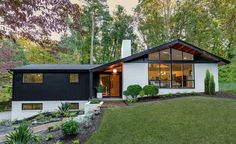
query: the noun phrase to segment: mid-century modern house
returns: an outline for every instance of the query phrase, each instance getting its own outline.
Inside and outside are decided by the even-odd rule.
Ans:
[[[12,119],[20,119],[32,116],[42,111],[55,111],[62,102],[68,102],[76,109],[83,109],[86,102],[91,98],[96,98],[97,86],[100,84],[104,86],[102,97],[107,99],[114,98],[126,99],[122,92],[130,85],[135,84],[143,85],[152,84],[159,86],[159,94],[164,94],[181,92],[204,92],[204,83],[205,73],[207,69],[214,75],[216,86],[216,91],[219,91],[218,76],[218,66],[230,63],[229,61],[208,52],[184,41],[180,40],[175,40],[147,50],[131,55],[131,40],[124,40],[122,44],[121,55],[121,59],[108,63],[100,65],[85,65],[45,64],[29,65],[17,67],[10,70],[13,74],[13,87],[12,110]]]

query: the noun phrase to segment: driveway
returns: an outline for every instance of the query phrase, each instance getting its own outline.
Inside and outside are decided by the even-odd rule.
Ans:
[[[0,112],[0,121],[3,120],[10,120],[11,118],[11,111],[7,111],[9,112]]]

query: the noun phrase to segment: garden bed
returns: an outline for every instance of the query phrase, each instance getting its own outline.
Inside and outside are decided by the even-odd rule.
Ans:
[[[74,140],[79,140],[80,142],[80,144],[82,144],[90,137],[92,133],[96,130],[100,123],[102,118],[102,114],[95,114],[92,119],[91,121],[91,125],[90,126],[86,126],[86,124],[80,124],[79,127],[80,130],[78,134],[72,137],[64,137],[64,136],[61,130],[58,130],[50,132],[52,135],[52,139],[47,141],[44,139],[43,138],[42,144],[54,144],[58,141],[62,142],[64,144],[72,144],[70,143]],[[49,132],[48,131],[44,131],[42,132],[38,134],[40,134],[45,138]]]

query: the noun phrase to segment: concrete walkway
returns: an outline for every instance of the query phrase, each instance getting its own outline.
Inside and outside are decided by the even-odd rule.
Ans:
[[[61,123],[65,120],[61,120],[63,121],[54,122],[46,124],[33,127],[32,128],[33,132],[36,133],[46,130],[47,130],[48,127],[53,126],[60,124],[63,124]],[[4,133],[6,134],[0,134],[0,144],[5,141],[6,135],[8,134]]]
[[[9,112],[0,112],[0,121],[3,120],[11,120],[11,111],[7,111]]]

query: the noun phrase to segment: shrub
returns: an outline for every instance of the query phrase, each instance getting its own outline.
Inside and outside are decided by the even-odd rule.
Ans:
[[[175,95],[171,93],[169,93],[165,96],[168,97],[173,97]]]
[[[71,136],[76,135],[79,131],[79,123],[71,118],[71,119],[62,124],[61,129],[64,135],[67,136]]]
[[[100,93],[102,93],[104,89],[105,88],[101,85],[100,84],[97,88],[97,92]]]
[[[134,103],[138,101],[138,99],[136,98],[129,98],[127,99],[128,103]]]
[[[140,85],[136,84],[128,86],[126,91],[124,93],[125,96],[131,96],[132,98],[136,98],[139,94],[142,89],[142,87]]]
[[[145,86],[144,86],[143,90],[145,94],[145,95],[152,96],[157,95],[159,92],[159,90],[157,86],[155,85],[147,85]]]
[[[51,141],[49,140],[53,139],[53,135],[50,133],[48,133],[45,138],[46,141]]]
[[[209,89],[209,94],[214,95],[215,93],[215,87],[214,76],[212,75],[210,76]]]
[[[74,140],[73,139],[72,144],[80,144],[79,140]]]
[[[206,72],[206,74],[204,82],[204,90],[206,94],[209,94],[209,87],[210,77],[210,73],[208,69]]]
[[[53,126],[49,126],[47,129],[47,132],[51,132],[54,128]]]
[[[55,144],[64,144],[59,140],[57,141],[56,142]]]
[[[144,97],[145,95],[144,91],[142,89],[139,94],[140,97]]]
[[[0,122],[0,126],[8,126],[12,125],[11,121],[9,120],[1,120]]]
[[[90,104],[98,104],[103,100],[93,99],[91,101],[90,99]]]
[[[15,131],[11,132],[8,135],[7,133],[6,140],[6,144],[27,144],[36,143],[40,143],[40,142],[36,135],[34,135],[32,130],[30,129],[28,125],[24,124],[20,124],[20,125]]]
[[[64,116],[65,114],[69,112],[70,104],[68,103],[61,103],[61,106],[58,106],[59,112],[62,113],[60,114]]]

